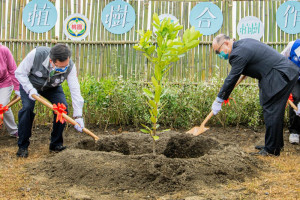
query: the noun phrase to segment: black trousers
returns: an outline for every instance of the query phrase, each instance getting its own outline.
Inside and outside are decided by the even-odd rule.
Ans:
[[[300,117],[296,115],[293,108],[290,105],[289,112],[289,132],[292,133],[300,134]],[[293,98],[294,102],[293,103],[297,106],[300,100],[300,80],[298,80],[295,85],[292,91]]]
[[[29,139],[31,136],[33,120],[35,115],[33,111],[35,106],[35,101],[31,100],[28,95],[20,84],[20,91],[22,103],[23,106],[18,115],[19,119],[19,124],[18,135],[19,133],[18,146],[21,148],[28,148],[30,143]],[[66,107],[68,106],[65,97],[65,95],[61,86],[60,86],[44,91],[39,91],[39,94],[49,100],[52,104],[63,103]],[[62,134],[66,123],[62,124],[60,121],[56,122],[56,114],[54,114],[53,123],[53,129],[51,134],[51,138],[50,147],[53,148],[56,146],[63,144],[63,138]]]
[[[287,81],[285,87],[276,94],[269,100],[264,102],[262,106],[266,129],[265,138],[265,150],[270,153],[276,155],[280,155],[280,151],[284,144],[283,137],[284,115],[286,104],[289,96],[299,76],[295,76],[293,80],[291,81],[286,77],[283,78]],[[272,78],[276,79],[276,76],[286,76],[283,74],[278,73]]]

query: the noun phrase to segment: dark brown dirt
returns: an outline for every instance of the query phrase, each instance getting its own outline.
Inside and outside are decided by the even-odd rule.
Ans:
[[[230,180],[242,181],[247,177],[256,175],[260,165],[259,161],[255,158],[244,152],[238,145],[222,141],[202,135],[195,137],[182,133],[172,131],[161,134],[157,145],[157,156],[152,155],[152,140],[148,135],[134,132],[115,135],[103,135],[97,143],[90,139],[84,139],[74,144],[67,150],[47,159],[42,162],[30,167],[31,174],[38,174],[38,177],[42,176],[57,182],[65,187],[75,186],[78,187],[86,187],[93,190],[89,197],[98,199],[99,195],[105,199],[103,195],[108,194],[128,193],[139,194],[150,194],[150,196],[164,195],[180,191],[184,191],[195,194],[204,187],[213,187],[221,183],[225,183]]]
[[[241,199],[240,190],[228,190],[223,186],[232,183],[242,183],[249,178],[260,178],[260,170],[266,171],[268,168],[263,160],[249,155],[249,152],[254,152],[254,145],[263,144],[264,138],[264,129],[256,132],[246,128],[212,128],[198,137],[193,137],[184,133],[184,131],[172,131],[161,134],[156,146],[157,156],[152,155],[152,140],[148,135],[136,132],[125,132],[118,128],[107,131],[92,130],[101,139],[96,143],[86,134],[77,132],[70,126],[64,133],[64,143],[69,148],[61,153],[48,153],[50,129],[46,127],[34,127],[29,150],[29,158],[39,156],[38,160],[26,165],[26,170],[30,178],[24,188],[35,188],[37,184],[42,198],[45,194],[52,199],[97,199],[101,200],[130,199],[157,199],[161,200],[178,199],[194,200],[203,199]],[[17,149],[16,139],[10,137],[5,133],[0,133],[0,148],[15,147],[15,152],[0,154],[0,162],[15,156]],[[295,146],[288,143],[288,134],[285,132],[285,153],[291,149],[298,155],[300,154],[300,145]],[[252,199],[251,193],[243,194],[243,198]],[[34,199],[40,199],[37,195]]]

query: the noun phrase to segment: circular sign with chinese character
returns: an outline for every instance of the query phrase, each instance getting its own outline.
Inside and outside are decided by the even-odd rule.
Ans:
[[[240,39],[249,38],[260,40],[264,33],[264,26],[260,19],[259,19],[256,17],[251,16],[247,16],[247,17],[241,19],[238,24],[237,28],[237,32],[240,38]]]
[[[46,0],[32,0],[24,7],[22,18],[23,22],[28,29],[33,32],[39,33],[43,33],[48,31],[54,27],[56,23],[57,19],[57,11],[54,5],[50,2]]]
[[[102,11],[101,20],[104,27],[110,32],[116,34],[122,34],[127,32],[134,26],[136,17],[135,16],[135,11],[131,5],[124,1],[120,0],[116,0],[106,5],[104,9]]]
[[[88,19],[88,18],[81,14],[77,13],[76,13],[67,17],[64,22],[63,27],[64,34],[70,39],[73,40],[81,40],[85,38],[89,35],[90,31],[90,22]]]
[[[223,16],[221,11],[219,7],[212,3],[208,2],[202,2],[198,4],[197,4],[191,11],[189,18],[191,26],[194,26],[196,31],[197,30],[204,35],[211,35],[217,32],[221,27],[223,23]]]
[[[279,27],[285,32],[291,34],[295,34],[300,33],[300,2],[294,1],[288,1],[284,3],[278,8],[276,15],[276,21]]]

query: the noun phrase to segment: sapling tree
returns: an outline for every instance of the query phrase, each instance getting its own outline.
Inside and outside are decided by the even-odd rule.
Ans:
[[[143,54],[149,61],[154,73],[151,79],[150,89],[146,88],[143,88],[144,93],[147,98],[147,103],[149,107],[150,117],[152,125],[151,127],[144,125],[145,129],[141,129],[142,132],[150,134],[153,139],[153,154],[156,154],[156,142],[159,138],[157,130],[159,126],[158,120],[162,114],[162,110],[164,106],[163,102],[161,102],[161,98],[164,94],[165,89],[163,83],[164,79],[175,62],[179,60],[189,50],[199,45],[199,41],[198,39],[201,35],[199,31],[196,31],[194,27],[191,28],[184,31],[182,38],[178,36],[179,31],[184,27],[176,23],[172,23],[170,18],[160,21],[157,14],[154,12],[152,25],[156,28],[155,32],[148,30],[146,32],[142,30],[138,31],[140,36],[140,40],[138,44],[134,46],[135,49],[143,52]]]

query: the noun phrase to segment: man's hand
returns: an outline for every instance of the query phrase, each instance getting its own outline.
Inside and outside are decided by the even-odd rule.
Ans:
[[[296,110],[298,111],[294,110],[296,114],[296,115],[300,116],[300,101],[297,106],[298,110]]]
[[[32,88],[29,92],[29,98],[34,101],[36,100],[32,97],[32,95],[36,95],[39,96],[39,95],[36,89],[34,88]]]
[[[83,118],[78,118],[74,120],[79,124],[78,126],[77,123],[74,127],[77,131],[82,132],[82,131],[84,127],[84,123]]]
[[[212,106],[212,110],[214,115],[216,115],[220,110],[221,112],[222,102],[223,101],[218,101],[218,97],[213,103]]]

